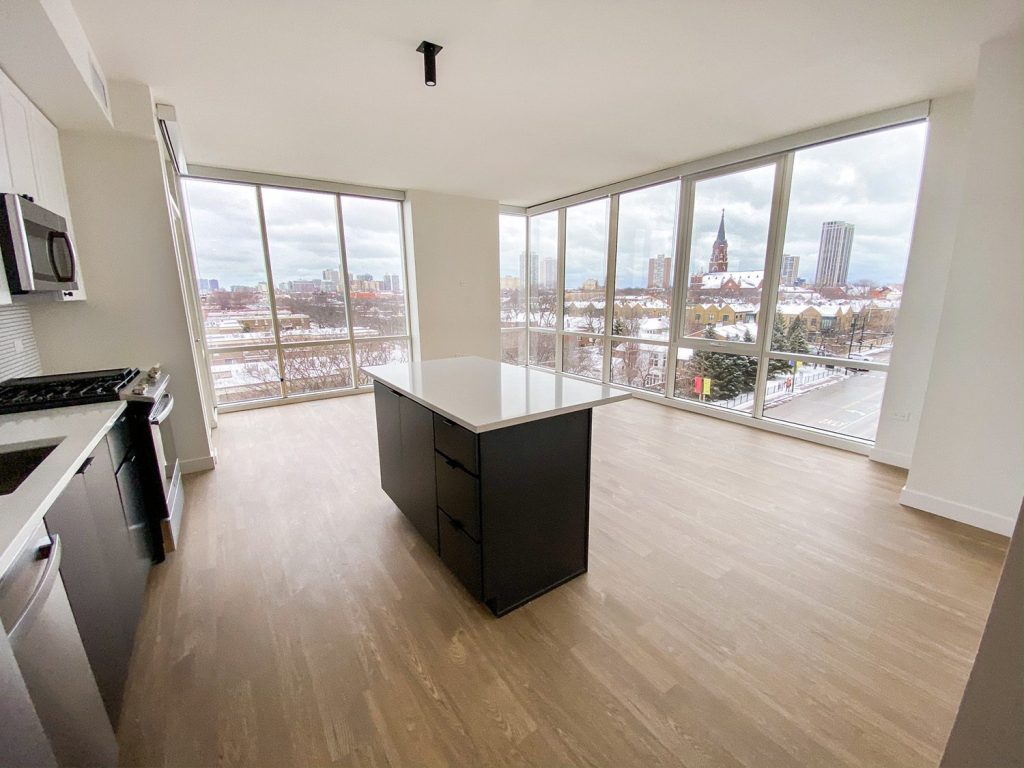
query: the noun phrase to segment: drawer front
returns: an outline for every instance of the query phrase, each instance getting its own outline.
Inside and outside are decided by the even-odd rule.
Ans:
[[[124,411],[118,418],[108,433],[107,438],[112,464],[116,471],[130,451],[132,442],[128,413]]]
[[[482,596],[481,554],[479,544],[469,537],[458,522],[439,510],[438,515],[439,529],[440,557],[447,567],[456,575],[473,597],[479,600]]]
[[[439,453],[435,453],[435,470],[437,486],[437,505],[449,516],[463,526],[467,534],[475,540],[480,541],[479,480]]]
[[[460,464],[468,471],[474,474],[479,474],[477,452],[477,435],[470,431],[454,423],[435,412],[433,415],[435,448],[439,451]]]

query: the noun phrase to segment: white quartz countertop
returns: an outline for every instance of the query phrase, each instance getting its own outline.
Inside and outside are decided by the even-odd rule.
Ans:
[[[0,415],[0,461],[4,460],[3,453],[11,450],[57,443],[56,447],[13,493],[0,496],[0,573],[4,572],[31,536],[51,505],[66,487],[81,465],[109,430],[126,406],[124,401]]]
[[[361,368],[367,375],[466,428],[478,433],[594,407],[631,398],[631,394],[623,390],[598,383],[592,383],[555,373],[506,364],[478,357],[460,357],[418,362],[399,363]]]

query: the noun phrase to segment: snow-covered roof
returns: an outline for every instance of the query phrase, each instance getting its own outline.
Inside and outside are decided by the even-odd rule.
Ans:
[[[741,288],[757,288],[762,282],[764,278],[764,271],[738,271],[736,272],[720,272],[708,273],[701,275],[701,288],[711,290],[721,288],[723,284],[731,279],[737,283]]]

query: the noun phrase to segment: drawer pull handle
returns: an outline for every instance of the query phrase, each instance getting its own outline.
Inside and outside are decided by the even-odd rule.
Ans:
[[[449,467],[453,469],[463,469],[462,465],[458,462],[445,456],[444,461]]]
[[[449,518],[450,525],[457,530],[464,530],[464,524],[460,520]]]
[[[456,426],[454,422],[445,417],[441,417],[442,422],[447,425],[450,426]]]

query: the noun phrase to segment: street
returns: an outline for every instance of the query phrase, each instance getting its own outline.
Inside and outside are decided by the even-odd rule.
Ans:
[[[868,371],[847,377],[834,383],[810,391],[778,404],[766,404],[764,415],[771,418],[855,437],[873,439],[876,433],[885,381],[885,372]]]

